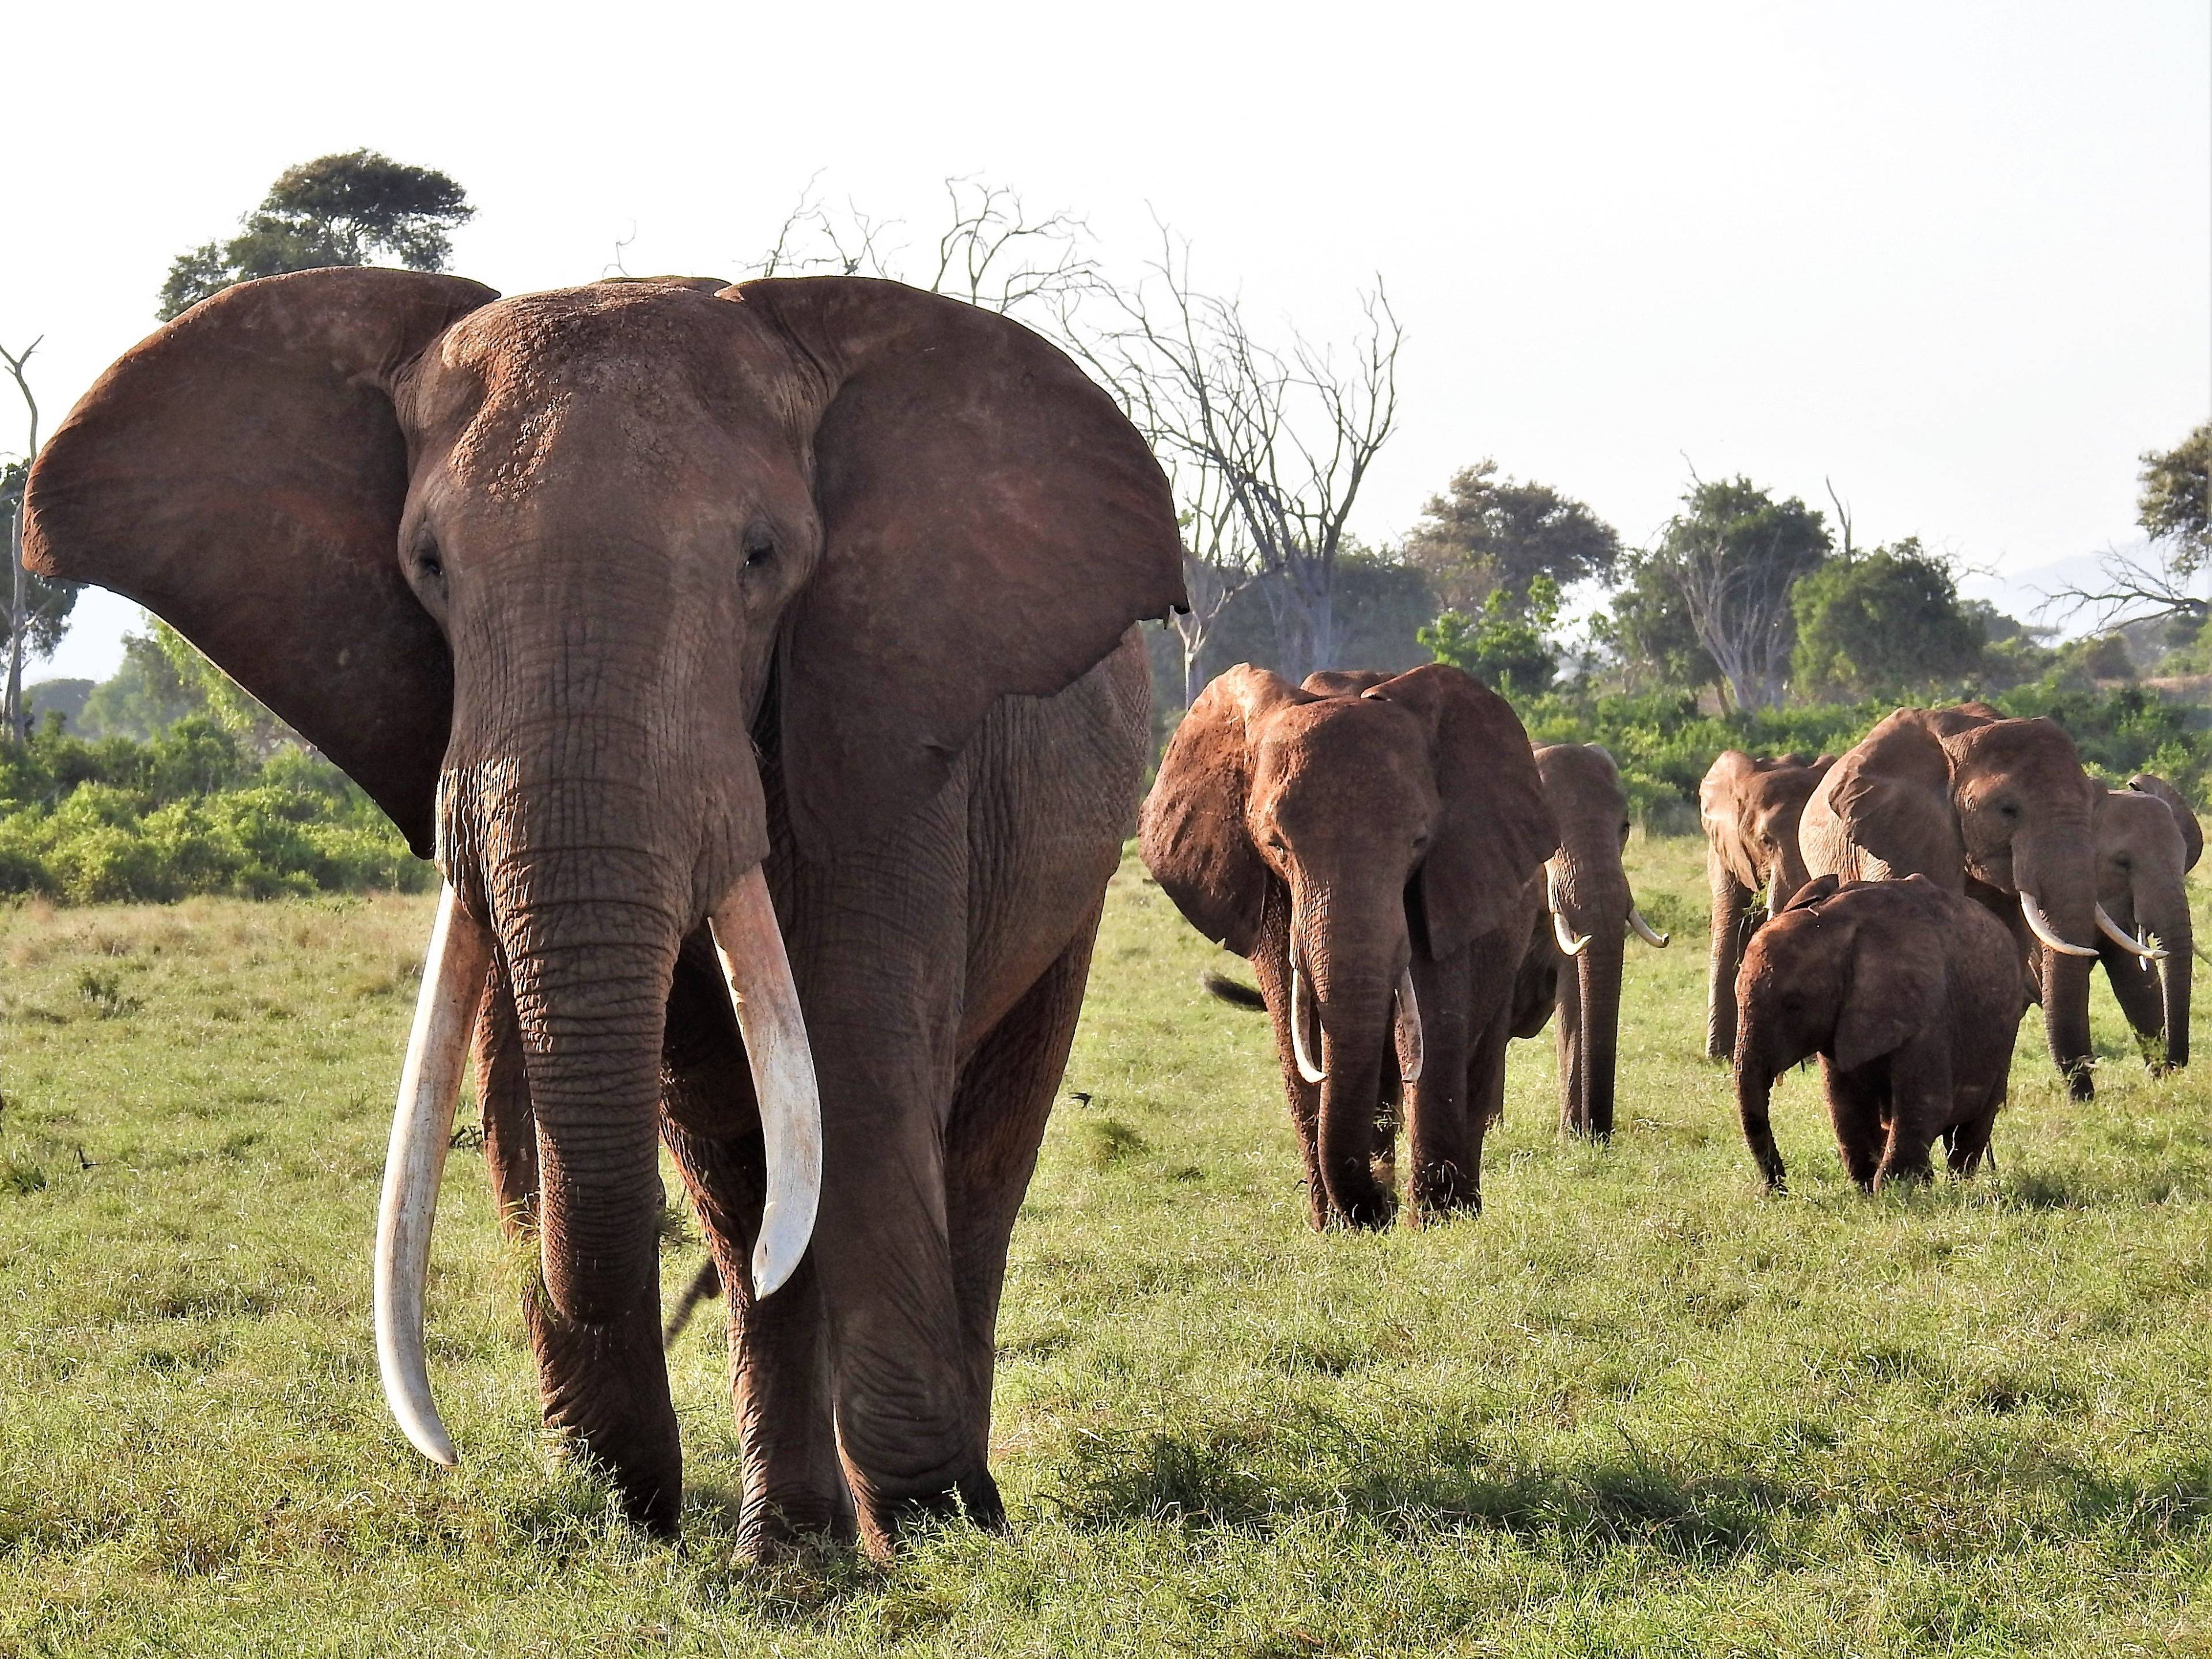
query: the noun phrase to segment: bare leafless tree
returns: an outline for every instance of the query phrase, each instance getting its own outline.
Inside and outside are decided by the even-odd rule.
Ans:
[[[3,704],[0,702],[0,715],[13,742],[25,742],[28,731],[22,700],[22,674],[26,625],[27,618],[26,573],[22,563],[25,490],[17,490],[10,505],[10,584],[9,664]],[[27,483],[28,471],[39,451],[40,410],[27,374],[27,364],[44,338],[40,336],[17,355],[0,346],[0,360],[4,360],[27,406],[28,416],[28,441],[22,459],[23,476]]]
[[[1745,556],[1717,534],[1681,545],[1672,560],[1673,572],[1698,640],[1724,678],[1732,701],[1741,709],[1753,710],[1777,706],[1782,701],[1794,638],[1790,592],[1801,572],[1784,559]]]
[[[2153,538],[2138,552],[2108,546],[2098,557],[2099,578],[2093,583],[2071,584],[2045,595],[2038,612],[2091,613],[2100,631],[2106,631],[2133,623],[2164,618],[2183,619],[2201,623],[2212,615],[2212,602],[2195,591],[2204,569],[2197,550],[2171,538]]]
[[[748,274],[763,276],[823,274],[874,276],[902,281],[1006,314],[1034,309],[1040,321],[1057,314],[1062,297],[1096,281],[1098,271],[1086,222],[1066,209],[1033,214],[1017,191],[967,176],[945,179],[948,216],[933,246],[915,254],[896,236],[902,222],[875,218],[848,201],[841,210],[824,204],[811,181],[766,252],[746,267]]]
[[[1255,338],[1238,300],[1199,293],[1190,281],[1188,244],[1163,228],[1161,256],[1134,286],[1085,285],[1061,312],[1060,340],[1109,387],[1184,488],[1183,510],[1190,512],[1193,489],[1215,489],[1236,521],[1273,620],[1284,673],[1295,679],[1335,661],[1340,642],[1334,613],[1334,575],[1348,521],[1375,456],[1390,435],[1396,415],[1395,364],[1403,334],[1381,283],[1360,298],[1366,326],[1350,348],[1351,368],[1340,370],[1332,353],[1293,331],[1284,350]]]

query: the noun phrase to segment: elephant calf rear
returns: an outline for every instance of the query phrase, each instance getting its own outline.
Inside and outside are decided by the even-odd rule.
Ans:
[[[1774,1079],[1816,1053],[1821,1057],[1826,1093],[1844,1166],[1862,1188],[1929,1176],[1930,1147],[1942,1136],[1954,1175],[1971,1175],[1986,1152],[1994,1118],[2002,1103],[2025,996],[2013,937],[1984,906],[1917,875],[1901,881],[1843,884],[1832,874],[1814,880],[1751,942],[1737,985],[1736,1091],[1747,1142],[1769,1188],[1782,1188],[1786,1172],[1770,1130],[1769,1103]]]

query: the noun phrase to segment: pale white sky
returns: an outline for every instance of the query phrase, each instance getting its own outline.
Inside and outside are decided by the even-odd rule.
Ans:
[[[35,379],[52,425],[108,361],[152,328],[155,290],[176,252],[228,231],[286,165],[363,144],[452,173],[479,206],[454,268],[512,293],[598,277],[623,239],[629,271],[731,274],[763,247],[806,182],[921,230],[934,222],[945,175],[974,173],[1085,213],[1111,254],[1133,266],[1152,251],[1153,213],[1192,239],[1200,283],[1242,291],[1255,321],[1291,319],[1320,337],[1349,330],[1353,291],[1381,270],[1407,327],[1401,431],[1380,460],[1354,526],[1372,540],[1395,536],[1455,468],[1483,456],[1581,496],[1638,542],[1665,519],[1686,476],[1742,473],[1825,507],[1824,476],[1851,502],[1863,544],[1915,533],[2012,583],[2131,535],[2136,457],[2212,414],[2212,27],[2204,0],[2049,3],[1220,4],[513,6],[36,6],[10,21],[9,210],[0,221],[0,344],[45,335]],[[90,593],[50,674],[108,672],[131,610]],[[0,449],[21,447],[15,410],[0,405]]]

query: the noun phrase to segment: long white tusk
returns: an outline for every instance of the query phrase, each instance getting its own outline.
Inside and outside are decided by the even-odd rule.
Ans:
[[[744,1042],[759,1107],[766,1155],[767,1194],[751,1265],[755,1296],[771,1295],[788,1279],[808,1248],[818,1206],[823,1158],[820,1103],[811,1048],[787,954],[763,870],[755,865],[709,915],[710,928]]]
[[[1425,1060],[1425,1034],[1410,965],[1402,970],[1396,994],[1397,1005],[1395,1036],[1399,1057],[1401,1081],[1408,1085],[1419,1082]]]
[[[403,1072],[385,1170],[374,1257],[374,1323],[380,1376],[389,1407],[411,1444],[433,1462],[450,1467],[458,1462],[458,1452],[434,1406],[428,1377],[424,1340],[424,1303],[436,1202],[469,1045],[485,989],[492,945],[489,933],[460,909],[450,884],[441,890]]]
[[[1629,921],[1637,936],[1648,945],[1655,948],[1665,948],[1670,944],[1671,935],[1656,932],[1642,915],[1639,908],[1632,905]]]
[[[1575,934],[1566,921],[1559,895],[1556,869],[1547,866],[1547,905],[1552,915],[1557,944],[1563,953],[1571,957],[1578,956],[1588,945],[1590,938]]]
[[[1308,1050],[1305,1030],[1304,981],[1297,960],[1297,947],[1294,937],[1291,950],[1291,977],[1290,1015],[1294,1060],[1300,1075],[1308,1084],[1318,1085],[1327,1080],[1328,1073],[1314,1063]]]
[[[2125,951],[2146,962],[2162,959],[2166,953],[2154,945],[2140,941],[2119,927],[2100,902],[2096,908],[2096,919],[2099,928],[2108,939]]]
[[[2060,939],[2041,910],[2032,894],[2023,890],[2021,894],[2023,915],[2031,930],[2041,942],[2054,951],[2079,957],[2095,957],[2099,953],[2095,948],[2072,945]]]

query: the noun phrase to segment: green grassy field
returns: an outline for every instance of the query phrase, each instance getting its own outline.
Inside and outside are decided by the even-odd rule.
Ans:
[[[1812,1075],[1784,1085],[1776,1115],[1795,1190],[1776,1200],[1754,1190],[1723,1073],[1702,1062],[1701,843],[1638,841],[1631,869],[1674,950],[1631,955],[1619,1138],[1602,1150],[1558,1140],[1550,1038],[1516,1047],[1505,1125],[1489,1141],[1481,1219],[1376,1237],[1309,1234],[1263,1018],[1205,1000],[1194,978],[1213,956],[1133,863],[1116,878],[1067,1088],[1015,1241],[997,1398],[996,1465],[1016,1525],[1003,1537],[956,1525],[919,1540],[888,1570],[830,1549],[766,1572],[729,1566],[738,1479],[718,1318],[696,1323],[672,1357],[690,1464],[685,1536],[665,1547],[611,1520],[604,1487],[550,1455],[515,1304],[522,1271],[498,1242],[480,1160],[458,1154],[447,1180],[430,1309],[433,1371],[465,1463],[437,1472],[409,1451],[382,1408],[368,1329],[368,1235],[428,901],[395,898],[0,914],[0,1654],[1343,1654],[1890,1655],[2212,1651],[2212,1120],[2204,1078],[2148,1079],[2100,986],[2099,1100],[2072,1107],[2026,1027],[1994,1180],[1866,1200],[1841,1180]],[[678,1226],[665,1258],[672,1292],[699,1258]]]

